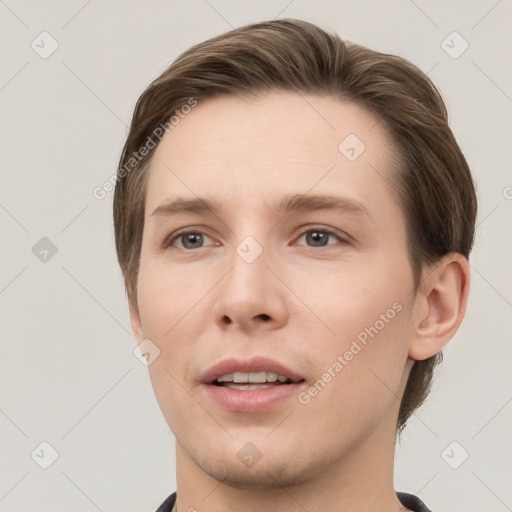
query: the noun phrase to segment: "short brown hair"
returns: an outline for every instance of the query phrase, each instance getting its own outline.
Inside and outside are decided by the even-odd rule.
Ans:
[[[146,180],[152,153],[126,167],[132,155],[147,143],[156,127],[165,125],[174,113],[193,98],[198,101],[223,95],[251,96],[270,91],[286,91],[327,96],[356,103],[374,114],[388,129],[396,146],[399,159],[393,184],[406,216],[409,256],[417,290],[424,266],[451,252],[457,252],[468,258],[473,243],[476,213],[476,193],[469,168],[449,126],[446,108],[439,92],[426,75],[404,58],[377,52],[341,39],[308,22],[291,19],[256,23],[235,29],[194,46],[179,56],[143,93],[136,104],[129,133],[121,155],[114,198],[114,217],[116,249],[130,303],[137,307],[137,283],[144,219]],[[410,415],[421,405],[428,394],[434,370],[443,355],[439,353],[425,360],[414,362],[400,406],[397,429],[401,431]]]

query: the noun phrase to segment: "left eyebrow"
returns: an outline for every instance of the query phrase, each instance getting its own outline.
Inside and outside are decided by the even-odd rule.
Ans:
[[[367,209],[359,202],[355,200],[343,197],[329,195],[295,194],[284,196],[281,200],[273,209],[278,213],[282,212],[301,211],[334,210],[343,213],[349,213],[366,216],[370,219],[373,220]]]
[[[328,195],[295,194],[284,196],[279,202],[272,206],[272,210],[277,213],[296,211],[306,211],[333,210],[342,213],[348,213],[366,216],[373,221],[373,220],[367,209],[359,202],[352,199],[336,196]],[[198,198],[178,198],[174,200],[163,203],[153,211],[152,216],[169,216],[183,212],[197,214],[219,213],[222,208],[222,202],[196,197]]]

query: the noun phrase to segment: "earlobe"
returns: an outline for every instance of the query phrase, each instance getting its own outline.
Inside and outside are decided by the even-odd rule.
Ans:
[[[466,309],[470,284],[470,274],[468,261],[463,255],[456,253],[450,253],[444,257],[432,267],[428,269],[418,292],[417,299],[421,304],[416,304],[418,313],[415,319],[415,333],[409,349],[409,357],[415,360],[424,360],[436,354],[452,339],[461,324]]]
[[[140,344],[144,338],[143,329],[139,311],[136,305],[130,303],[129,307],[130,317],[130,321],[133,332],[138,345]]]

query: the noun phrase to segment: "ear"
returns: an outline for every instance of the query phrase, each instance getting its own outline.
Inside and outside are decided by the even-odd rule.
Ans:
[[[138,345],[143,341],[144,337],[142,323],[137,305],[132,303],[130,303],[129,307],[131,327]]]
[[[450,253],[432,266],[425,268],[424,276],[416,297],[415,330],[413,340],[409,348],[409,357],[415,360],[424,360],[436,354],[452,339],[459,327],[465,314],[470,286],[470,274],[468,261],[463,255],[456,253]]]

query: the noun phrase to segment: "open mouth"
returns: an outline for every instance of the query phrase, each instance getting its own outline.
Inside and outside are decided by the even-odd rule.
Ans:
[[[249,373],[239,372],[218,376],[211,384],[216,386],[245,391],[250,391],[285,385],[294,384],[293,380],[286,376],[269,371],[264,371],[260,372],[253,372]],[[301,382],[305,379],[302,379],[296,382]]]
[[[208,397],[219,406],[228,411],[240,413],[257,413],[277,407],[286,400],[292,399],[305,384],[305,379],[299,374],[276,361],[266,358],[256,357],[248,361],[232,359],[221,362],[206,371],[203,376],[204,389]]]
[[[231,412],[252,413],[265,411],[277,407],[285,401],[290,400],[307,384],[304,377],[288,366],[274,359],[258,355],[254,355],[251,359],[228,358],[218,362],[205,370],[200,377],[206,397],[222,408]]]

